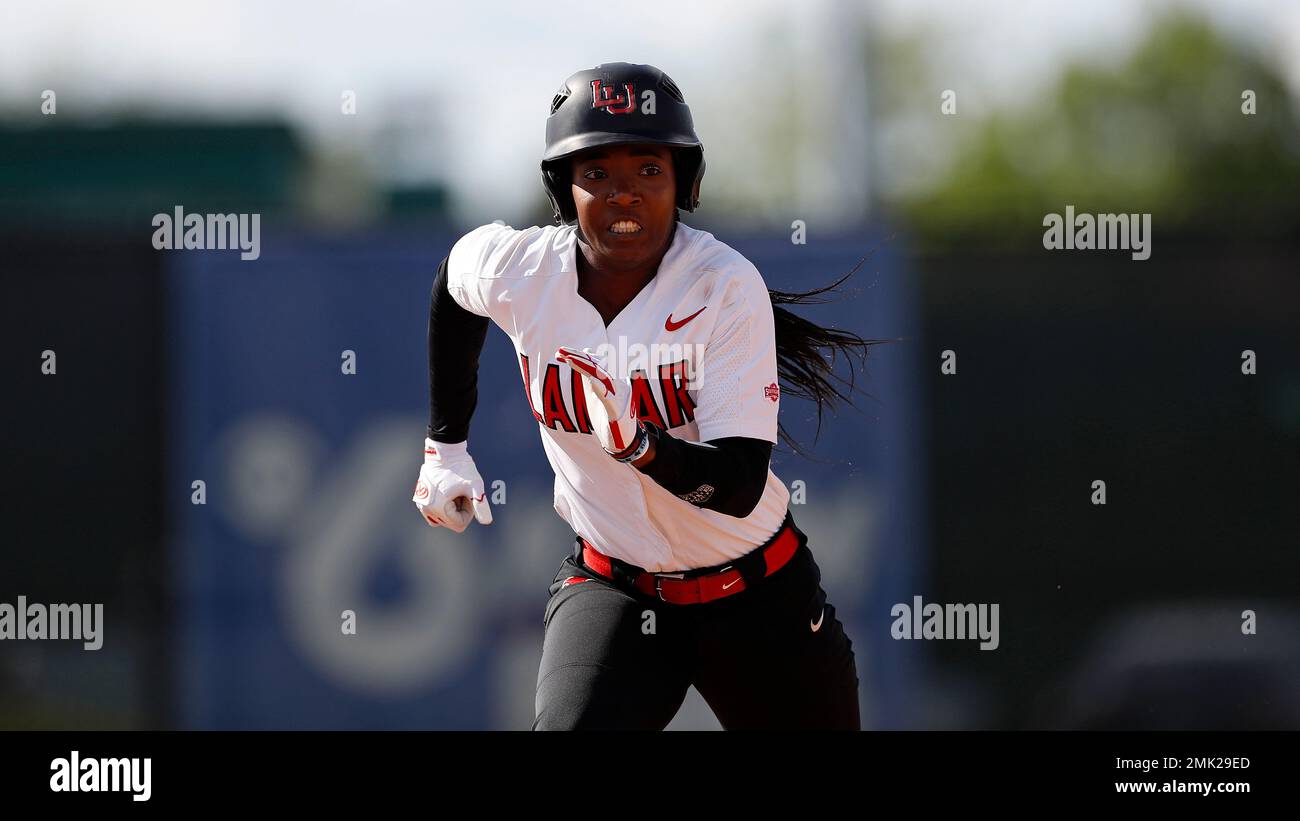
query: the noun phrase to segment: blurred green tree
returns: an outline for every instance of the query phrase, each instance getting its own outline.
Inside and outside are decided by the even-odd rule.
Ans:
[[[1125,62],[1113,67],[1069,66],[1047,94],[1016,110],[1001,110],[984,119],[959,148],[948,171],[926,186],[898,193],[891,205],[906,218],[921,245],[928,247],[1019,245],[1033,235],[1041,236],[1043,216],[1074,204],[1077,213],[1153,213],[1157,231],[1196,236],[1268,237],[1292,234],[1300,225],[1300,121],[1296,102],[1276,68],[1249,46],[1227,39],[1202,18],[1181,11],[1161,18]],[[1255,114],[1243,114],[1243,91],[1255,92]]]

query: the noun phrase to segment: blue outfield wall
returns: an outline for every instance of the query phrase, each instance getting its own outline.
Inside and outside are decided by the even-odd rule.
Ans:
[[[491,527],[472,526],[463,535],[427,528],[410,503],[427,417],[426,327],[429,292],[436,266],[458,236],[454,231],[383,231],[341,239],[306,235],[267,224],[260,259],[242,262],[235,251],[173,251],[168,257],[170,391],[167,503],[176,577],[175,669],[179,726],[189,728],[526,728],[530,720],[547,587],[573,536],[552,509],[551,476],[506,335],[493,326],[481,362],[479,405],[470,434],[470,449],[498,501]],[[914,376],[918,351],[906,341],[876,348],[854,408],[826,418],[812,461],[778,447],[773,469],[788,486],[804,488],[805,502],[792,508],[823,570],[823,584],[855,642],[865,727],[908,727],[921,661],[889,638],[889,607],[912,598],[926,551],[921,500],[923,419]],[[793,246],[787,236],[719,236],[755,262],[771,287],[789,291],[828,284],[869,256],[835,303],[798,308],[803,316],[871,338],[917,338],[915,295],[893,245],[878,229]],[[816,421],[812,405],[788,398],[782,405],[783,424],[803,443],[811,443]],[[690,699],[672,727],[717,727],[715,720]],[[356,374],[342,373],[343,351],[355,352]],[[356,635],[343,635],[343,611],[355,614]],[[204,504],[195,504],[195,481],[203,481]]]

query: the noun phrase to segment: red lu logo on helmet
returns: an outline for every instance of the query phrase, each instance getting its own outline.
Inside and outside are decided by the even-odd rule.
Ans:
[[[605,86],[599,78],[591,81],[592,91],[592,108],[603,109],[610,114],[624,114],[632,112],[635,108],[635,97],[633,83],[622,83],[625,93],[621,94],[615,93],[615,85]]]

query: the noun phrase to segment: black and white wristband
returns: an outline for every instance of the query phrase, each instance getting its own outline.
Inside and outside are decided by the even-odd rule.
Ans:
[[[646,428],[644,422],[637,420],[637,433],[634,441],[621,451],[617,453],[610,454],[620,462],[631,463],[645,455],[649,448],[651,437]]]

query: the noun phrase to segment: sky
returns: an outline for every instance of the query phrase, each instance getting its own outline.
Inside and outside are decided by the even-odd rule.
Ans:
[[[515,219],[537,202],[539,162],[548,102],[566,75],[598,63],[620,60],[651,63],[667,70],[688,97],[713,175],[734,199],[749,196],[742,186],[761,156],[753,153],[752,130],[803,117],[825,122],[836,106],[859,104],[848,87],[834,85],[854,47],[841,36],[856,25],[894,32],[925,31],[936,78],[969,91],[968,101],[992,106],[1034,93],[1066,59],[1108,60],[1131,47],[1155,12],[1171,6],[1192,7],[1278,59],[1293,88],[1300,88],[1300,2],[1285,0],[1018,2],[1013,0],[725,1],[590,2],[420,3],[283,0],[279,2],[112,2],[77,0],[6,0],[0,12],[0,110],[38,106],[42,89],[57,91],[60,112],[95,118],[124,108],[230,118],[261,115],[290,119],[322,150],[357,153],[378,176],[447,179],[465,216]],[[835,175],[815,174],[792,196],[808,209],[842,207],[856,193]],[[792,78],[804,92],[797,111],[773,110],[764,92]],[[837,135],[816,150],[853,153],[864,135]],[[340,95],[344,89],[356,92],[357,116],[341,116]]]

